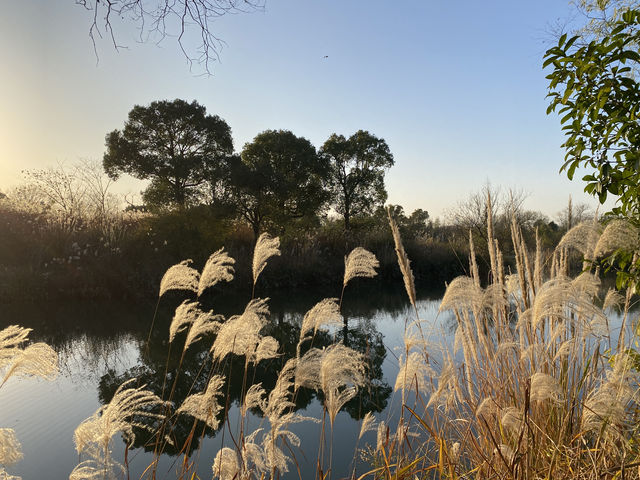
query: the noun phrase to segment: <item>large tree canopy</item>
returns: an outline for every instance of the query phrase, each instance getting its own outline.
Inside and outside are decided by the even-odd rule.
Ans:
[[[136,106],[130,111],[123,131],[115,130],[106,135],[106,152],[103,159],[104,170],[115,180],[122,172],[140,179],[148,179],[152,182],[144,193],[145,203],[155,206],[186,206],[198,199],[204,182],[223,175],[226,170],[226,163],[234,151],[230,127],[218,116],[206,114],[206,108],[194,101],[190,103],[178,99],[171,101],[154,101],[148,107]]]
[[[344,219],[345,228],[349,230],[352,217],[362,214],[371,214],[386,201],[387,193],[385,189],[384,180],[385,171],[394,164],[393,157],[386,142],[378,138],[366,131],[360,130],[347,139],[342,135],[333,134],[325,143],[321,149],[320,154],[330,165],[330,185],[333,196],[333,207]]]
[[[233,169],[233,181],[236,193],[234,201],[241,214],[252,226],[254,233],[258,234],[266,219],[281,227],[293,218],[314,217],[324,208],[328,195],[325,189],[328,173],[327,163],[317,155],[315,148],[306,138],[298,137],[289,131],[279,130],[268,130],[257,135],[252,142],[245,145],[238,161]]]

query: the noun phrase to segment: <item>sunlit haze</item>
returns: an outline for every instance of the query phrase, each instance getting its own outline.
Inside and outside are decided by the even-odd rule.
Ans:
[[[396,163],[386,176],[390,203],[403,205],[406,212],[421,207],[436,217],[488,181],[497,186],[528,192],[526,207],[553,216],[565,206],[570,193],[576,202],[597,203],[583,193],[581,180],[570,181],[558,171],[563,161],[562,136],[558,116],[545,114],[547,81],[541,66],[543,53],[553,40],[548,26],[569,17],[569,6],[566,1],[510,2],[414,1],[401,3],[340,1],[313,2],[288,0],[268,1],[264,11],[220,17],[213,31],[226,43],[208,77],[195,64],[192,70],[172,37],[159,44],[141,43],[133,24],[116,28],[117,41],[125,47],[116,51],[107,35],[97,41],[97,58],[88,35],[92,14],[72,1],[47,2],[26,0],[8,3],[0,19],[3,107],[0,113],[0,189],[6,190],[21,181],[21,171],[85,159],[102,159],[105,133],[123,127],[128,111],[136,104],[145,105],[155,100],[179,98],[198,101],[231,125],[236,151],[265,129],[288,129],[309,139],[318,149],[332,132],[349,135],[362,128],[388,141]],[[118,192],[139,192],[143,184],[125,176],[114,185]]]

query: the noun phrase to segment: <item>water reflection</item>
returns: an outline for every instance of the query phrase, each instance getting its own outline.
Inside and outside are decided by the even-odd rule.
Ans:
[[[160,301],[151,339],[147,344],[150,324],[156,308],[155,300],[128,305],[114,303],[30,304],[9,304],[0,309],[0,329],[16,323],[33,329],[31,340],[48,342],[58,351],[63,373],[54,384],[8,384],[0,394],[0,426],[15,427],[26,457],[17,467],[23,478],[65,478],[78,461],[73,444],[73,431],[78,424],[111,398],[118,385],[133,376],[157,394],[170,390],[180,358],[180,347],[173,347],[169,356],[168,329],[175,308],[182,300],[181,296]],[[340,340],[364,354],[368,364],[370,381],[343,409],[342,419],[353,418],[354,422],[340,422],[340,441],[357,437],[359,426],[355,421],[369,411],[381,412],[388,406],[397,364],[387,351],[400,343],[408,304],[401,284],[396,290],[361,287],[356,284],[348,286],[342,309],[347,321],[347,326],[316,335],[312,345],[319,348]],[[311,290],[296,295],[274,292],[269,304],[272,320],[263,333],[278,339],[283,356],[262,362],[248,371],[247,384],[261,382],[268,393],[273,388],[282,364],[295,354],[303,314],[324,297],[336,297],[339,292]],[[186,396],[203,390],[211,373],[224,373],[232,381],[224,386],[230,400],[220,414],[219,421],[228,418],[232,426],[241,399],[244,358],[226,360],[217,372],[213,372],[208,348],[214,337],[208,337],[190,347],[183,361],[175,388],[174,403],[177,407]],[[194,427],[193,417],[179,416],[172,430],[174,445],[181,446],[194,430],[190,452],[202,444],[201,438],[216,436],[199,421]],[[204,306],[228,317],[243,310],[250,293],[231,294],[213,291]],[[302,388],[296,396],[296,409],[307,415],[321,416],[322,394]],[[141,430],[136,437],[136,446],[149,452],[155,448],[156,439]],[[305,428],[305,446],[312,449],[317,435],[310,426]],[[178,448],[170,445],[162,448],[170,464]],[[149,465],[146,454],[138,459],[140,473]],[[211,463],[203,465],[202,474],[210,473]],[[255,424],[260,423],[260,412],[254,410]],[[353,452],[353,445],[345,445],[341,450]],[[116,446],[115,452],[123,455],[123,446]],[[339,459],[334,456],[335,468],[339,471]],[[437,292],[422,298],[439,298]],[[50,424],[51,431],[44,431],[41,426]],[[212,456],[219,447],[218,435]],[[55,438],[59,440],[43,442],[42,438]],[[182,345],[183,337],[176,340],[176,345]],[[39,406],[40,397],[47,407]],[[303,345],[303,352],[312,346]],[[350,454],[344,468],[352,459]]]
[[[227,404],[218,415],[218,422],[222,429],[231,405],[242,404],[244,394],[250,385],[260,382],[268,394],[272,391],[284,364],[288,359],[295,357],[300,334],[300,323],[301,313],[282,312],[263,329],[262,334],[274,337],[279,343],[279,357],[246,366],[244,358],[233,355],[227,356],[220,366],[212,363],[209,353],[209,346],[213,344],[214,337],[203,338],[187,350],[183,358],[179,346],[183,344],[186,332],[179,333],[170,348],[167,344],[168,326],[166,317],[159,321],[151,334],[149,343],[140,343],[139,363],[119,374],[109,370],[99,381],[99,396],[101,403],[107,404],[120,384],[135,377],[139,384],[163,398],[168,398],[172,391],[171,400],[176,407],[182,404],[189,395],[205,390],[209,378],[215,374],[223,374],[226,379],[221,391],[225,392]],[[386,351],[381,334],[376,328],[374,322],[366,321],[351,329],[346,321],[344,327],[333,333],[319,330],[311,342],[304,342],[301,351],[302,355],[312,347],[323,348],[340,341],[363,354],[367,365],[367,385],[359,390],[358,395],[349,401],[343,408],[355,420],[360,420],[367,412],[381,412],[386,406],[392,389],[383,378],[382,364],[386,356]],[[204,436],[211,437],[216,433],[203,422],[195,420],[191,416],[175,415],[170,420],[170,429],[164,432],[172,441],[160,449],[166,454],[191,453],[199,448],[200,441]],[[134,447],[152,451],[157,450],[160,441],[147,431],[156,429],[137,428]],[[300,387],[294,398],[296,411],[306,409],[315,398],[323,402],[323,393]],[[256,409],[253,414],[258,416],[262,413]]]

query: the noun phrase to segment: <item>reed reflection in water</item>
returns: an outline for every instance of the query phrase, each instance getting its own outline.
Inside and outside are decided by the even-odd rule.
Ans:
[[[175,306],[168,300],[160,306],[148,351],[145,344],[155,304],[117,306],[112,304],[36,305],[10,305],[0,313],[0,326],[12,325],[17,317],[26,326],[34,329],[33,340],[48,342],[59,354],[62,375],[52,384],[29,380],[8,384],[2,393],[0,415],[1,424],[16,428],[26,458],[17,467],[25,480],[40,478],[45,474],[51,478],[66,478],[78,460],[73,443],[73,431],[78,424],[111,398],[116,387],[128,378],[136,377],[151,390],[159,394],[162,390],[168,350],[168,326]],[[348,325],[316,336],[312,346],[321,347],[332,342],[332,336],[366,355],[370,380],[357,396],[348,402],[339,416],[334,434],[334,470],[347,474],[351,462],[359,426],[355,421],[371,410],[384,417],[391,393],[389,381],[394,379],[398,361],[386,353],[399,343],[407,311],[407,303],[401,290],[393,294],[364,289],[345,298],[343,310]],[[285,360],[294,355],[303,315],[326,292],[321,292],[315,297],[276,295],[270,302],[271,312],[270,323],[264,333],[278,339],[284,355],[251,367],[248,373],[249,380],[262,383],[267,392],[274,386],[277,374]],[[204,339],[187,351],[176,386],[175,403],[179,404],[190,393],[203,390],[211,367],[207,345],[211,339]],[[198,422],[190,448],[195,460],[202,463],[197,472],[206,477],[210,475],[212,456],[222,445],[222,436]],[[224,368],[231,371],[231,382],[224,385],[230,399],[218,419],[234,427],[238,421],[238,402],[242,397],[242,371],[245,362],[235,360]],[[299,424],[294,429],[303,439],[303,452],[297,452],[296,459],[312,473],[319,437],[317,424]],[[132,478],[137,478],[148,465],[154,445],[148,433],[141,431],[136,437],[136,443],[128,457]],[[295,399],[296,410],[306,415],[320,417],[323,398],[312,390],[301,388]],[[178,416],[174,421],[175,445],[182,445],[194,425],[192,417]],[[176,449],[168,444],[157,471],[168,479],[175,470]],[[225,296],[210,300],[225,314],[238,310],[243,299]],[[172,379],[180,355],[174,351],[169,358],[168,379]],[[437,309],[437,300],[422,300],[426,315],[434,315]],[[247,428],[255,428],[263,421],[258,411],[252,411]],[[124,442],[116,442],[113,455],[124,456]],[[340,458],[340,452],[349,452],[344,458]],[[223,443],[233,442],[227,435]],[[45,398],[47,409],[41,408]]]

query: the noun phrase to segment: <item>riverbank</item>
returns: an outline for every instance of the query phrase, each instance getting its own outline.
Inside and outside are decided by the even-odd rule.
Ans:
[[[135,300],[156,297],[160,279],[169,266],[190,258],[196,268],[201,269],[210,254],[223,246],[236,261],[234,287],[241,292],[251,288],[251,266],[253,251],[253,234],[245,225],[222,218],[209,211],[195,209],[185,214],[146,215],[124,214],[114,219],[68,228],[45,217],[22,211],[1,211],[5,227],[0,233],[0,303],[25,301],[78,299]],[[390,230],[385,223],[370,220],[362,224],[355,223],[353,230],[345,232],[340,223],[329,220],[320,225],[300,227],[281,233],[281,255],[271,260],[269,267],[260,277],[257,294],[278,289],[335,287],[339,295],[344,269],[344,257],[357,245],[374,252],[380,263],[377,277],[365,281],[372,284],[402,283]],[[465,271],[468,255],[463,244],[438,239],[424,232],[418,233],[407,231],[406,246],[417,283],[425,288],[440,287]]]

